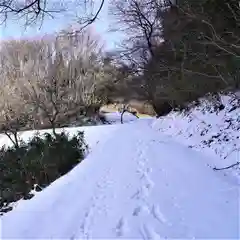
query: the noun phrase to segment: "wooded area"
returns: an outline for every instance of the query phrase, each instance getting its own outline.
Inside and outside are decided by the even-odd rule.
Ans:
[[[227,2],[218,0],[184,1],[132,0],[124,2],[119,0],[112,0],[109,4],[109,11],[114,22],[115,30],[123,31],[126,36],[121,44],[120,51],[106,52],[99,37],[91,31],[91,27],[84,25],[93,23],[103,6],[104,0],[99,6],[97,11],[85,22],[79,20],[79,27],[64,29],[56,35],[44,36],[40,39],[1,41],[1,79],[3,87],[1,91],[2,105],[1,121],[4,131],[17,122],[22,127],[37,128],[41,125],[56,127],[67,121],[73,115],[87,115],[92,117],[97,114],[100,106],[108,103],[116,102],[120,97],[124,103],[133,100],[140,100],[152,105],[157,115],[165,114],[174,109],[184,109],[192,102],[197,102],[200,97],[207,96],[217,101],[219,92],[233,92],[239,88],[240,54],[240,9],[238,1],[232,0]],[[42,5],[44,1],[29,1],[28,5],[21,5],[19,1],[3,1],[0,6],[2,16],[11,17],[10,13],[31,15],[35,13],[36,21],[41,19],[40,14],[45,14],[51,10],[50,5]],[[75,5],[89,7],[90,2],[75,1]],[[63,13],[68,9],[58,9]]]

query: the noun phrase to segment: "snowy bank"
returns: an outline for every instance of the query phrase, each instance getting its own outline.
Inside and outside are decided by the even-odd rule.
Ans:
[[[199,106],[194,108],[186,113],[171,112],[168,116],[160,118],[153,123],[153,128],[157,131],[168,135],[189,147],[202,152],[212,157],[209,163],[214,168],[224,168],[240,162],[240,101],[228,96],[222,96],[222,101],[224,108],[217,111],[206,101]],[[240,165],[237,165],[228,169],[224,170],[224,173],[236,177],[237,181],[240,181]]]
[[[203,163],[212,160],[180,143],[175,141],[170,137],[156,131],[151,127],[153,120],[143,120],[130,124],[116,125],[116,129],[107,140],[98,144],[85,160],[70,172],[53,183],[30,200],[20,204],[12,211],[4,215],[1,219],[1,239],[92,239],[97,238],[101,239],[112,238],[136,239],[189,238],[239,238],[239,203],[238,186],[218,172],[214,171]]]

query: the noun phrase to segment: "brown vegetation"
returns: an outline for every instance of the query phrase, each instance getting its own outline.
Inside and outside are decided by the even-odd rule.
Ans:
[[[9,124],[8,118],[15,122],[21,115],[28,116],[28,120],[21,124],[21,128],[41,128],[41,126],[48,126],[54,129],[73,115],[89,115],[90,108],[100,107],[105,100],[102,96],[101,100],[95,93],[97,81],[101,81],[103,71],[98,56],[101,50],[101,46],[92,33],[84,31],[69,38],[69,32],[65,31],[55,36],[38,40],[30,41],[19,40],[2,42],[1,55],[1,82],[3,87],[1,88],[2,108],[0,119],[3,124]]]
[[[113,112],[120,111],[125,107],[123,106],[127,106],[129,110],[134,112],[134,111],[139,115],[143,115],[156,116],[156,114],[152,106],[152,105],[145,101],[138,100],[134,100],[124,101],[116,100],[114,104],[111,104],[103,106],[100,109],[101,112],[105,112],[105,113],[109,112]]]

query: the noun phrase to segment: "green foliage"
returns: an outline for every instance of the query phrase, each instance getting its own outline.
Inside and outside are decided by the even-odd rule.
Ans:
[[[18,200],[22,198],[29,198],[29,193],[36,183],[40,188],[44,188],[61,176],[65,174],[83,160],[87,149],[87,146],[84,141],[84,133],[80,132],[76,135],[70,138],[66,133],[62,132],[61,134],[52,135],[48,133],[45,134],[43,138],[37,135],[32,138],[30,142],[26,143],[22,142],[18,148],[14,147],[2,148],[0,151],[0,187],[1,191],[0,196],[0,212],[3,207],[5,208],[10,203]]]

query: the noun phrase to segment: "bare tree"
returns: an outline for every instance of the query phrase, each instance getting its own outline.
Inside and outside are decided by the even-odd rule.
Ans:
[[[35,106],[35,110],[43,119],[47,119],[55,133],[56,124],[62,121],[74,113],[76,114],[85,114],[87,108],[94,104],[99,103],[99,99],[95,99],[94,88],[97,76],[97,55],[99,51],[98,41],[87,32],[80,32],[75,38],[75,49],[71,37],[70,39],[61,34],[61,38],[59,35],[51,45],[54,49],[54,58],[47,58],[45,59],[37,65],[34,60],[25,67],[23,82],[21,84],[23,91],[27,97],[25,97],[25,101],[29,101]],[[49,44],[47,49],[50,49]],[[35,76],[32,75],[34,71]]]
[[[131,110],[129,106],[125,104],[123,104],[123,106],[121,110],[120,109],[121,115],[121,124],[125,123],[123,121],[123,117],[125,113],[129,113],[136,117],[137,118],[139,118],[136,111]]]
[[[163,41],[162,36],[162,32],[160,10],[165,7],[166,4],[165,1],[151,0],[142,0],[144,1],[132,0],[128,1],[112,0],[111,5],[111,12],[117,23],[117,28],[124,32],[126,36],[122,44],[123,48],[123,54],[128,60],[132,61],[139,66],[143,62],[145,63],[154,53],[154,49],[158,46],[161,41]]]
[[[166,10],[170,3],[169,1],[147,0],[140,1],[136,0],[132,0],[124,2],[119,0],[112,0],[111,11],[113,16],[116,20],[120,29],[126,34],[126,38],[122,41],[122,57],[128,60],[134,66],[136,73],[132,79],[138,84],[139,91],[143,93],[143,97],[151,103],[157,113],[158,109],[156,103],[156,92],[160,90],[159,87],[160,86],[159,81],[156,81],[156,77],[151,76],[146,74],[150,69],[145,66],[154,58],[158,48],[163,42],[162,13]],[[142,77],[144,73],[144,77]]]
[[[101,50],[100,40],[92,33],[88,30],[72,34],[68,32],[62,32],[58,35],[38,40],[30,41],[12,41],[2,45],[1,68],[3,78],[18,91],[17,95],[21,99],[17,101],[22,103],[29,108],[24,110],[33,118],[34,127],[41,127],[42,124],[49,127],[50,124],[55,134],[55,128],[62,122],[67,121],[68,117],[80,115],[89,114],[91,108],[96,110],[90,112],[93,116],[104,100],[95,95],[96,84],[102,75],[102,68],[100,60]],[[15,93],[9,92],[9,97]]]
[[[20,96],[18,90],[12,85],[7,82],[6,81],[4,87],[1,88],[0,93],[1,102],[0,109],[1,107],[0,118],[0,131],[7,135],[7,136],[13,144],[15,148],[19,148],[20,144],[20,139],[18,135],[19,131],[21,130],[30,122],[30,120],[31,122],[29,108],[27,112],[27,106],[21,101]],[[3,84],[3,79],[2,82]]]

